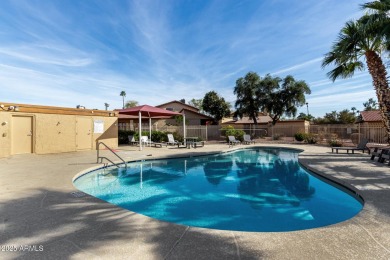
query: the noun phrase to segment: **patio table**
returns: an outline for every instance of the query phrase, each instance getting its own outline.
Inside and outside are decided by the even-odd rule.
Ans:
[[[192,145],[193,148],[195,148],[195,143],[197,142],[198,138],[199,137],[186,137],[185,139],[184,137],[184,142],[186,147],[189,149],[190,149]]]

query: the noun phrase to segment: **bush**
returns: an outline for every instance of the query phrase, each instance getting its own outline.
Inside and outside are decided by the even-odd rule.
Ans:
[[[336,139],[332,139],[328,141],[329,145],[332,147],[342,147],[343,145],[343,144],[340,140]]]
[[[127,130],[119,130],[118,133],[118,144],[127,144],[129,143],[128,136],[131,135],[135,135],[135,131]]]
[[[305,139],[305,141],[309,144],[316,144],[318,141],[318,135],[309,133],[310,134],[306,134]]]
[[[221,136],[227,136],[226,133],[227,130],[233,130],[234,128],[233,126],[229,125],[227,126],[223,126],[220,130]]]
[[[173,135],[174,139],[175,140],[179,142],[183,142],[184,140],[183,136],[179,134],[179,133],[175,131],[176,132],[170,133]],[[168,131],[167,135],[169,133]]]
[[[272,138],[274,139],[272,140],[282,140],[280,139],[284,136],[282,134],[276,133],[275,133]]]
[[[243,141],[243,137],[245,133],[243,130],[236,129],[233,127],[229,125],[229,126],[222,128],[221,131],[222,134],[225,135],[227,143],[229,141],[228,138],[228,136],[233,136],[238,140],[242,142]]]
[[[138,141],[139,141],[139,133],[137,130],[134,135],[135,140]],[[141,134],[141,136],[148,136],[149,138],[149,132],[147,131],[142,131]]]
[[[159,143],[163,142],[167,142],[168,140],[167,134],[166,132],[158,131],[152,131],[151,136],[151,140],[154,142],[159,142]]]
[[[296,132],[294,136],[296,141],[302,141],[306,140],[308,134],[301,132]]]

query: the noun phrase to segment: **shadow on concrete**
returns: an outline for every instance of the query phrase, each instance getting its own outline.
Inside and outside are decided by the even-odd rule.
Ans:
[[[312,155],[300,154],[299,158],[301,162],[313,168],[342,182],[346,182],[356,188],[365,201],[369,201],[378,211],[390,217],[390,207],[386,206],[390,203],[390,170],[388,164],[378,163],[377,161],[370,160],[370,156],[364,157],[360,155],[344,155],[338,154]]]
[[[0,252],[5,258],[34,259],[68,259],[76,257],[94,258],[160,259],[238,259],[244,257],[250,259],[258,259],[262,257],[261,250],[238,248],[234,235],[230,232],[216,235],[214,230],[188,228],[187,226],[176,225],[151,219],[117,207],[90,196],[76,197],[70,193],[44,189],[28,191],[29,195],[23,196],[19,194],[17,199],[10,200],[0,205],[1,217],[1,228],[0,245],[11,245],[19,248],[17,252]],[[20,246],[26,246],[24,250],[20,250]]]

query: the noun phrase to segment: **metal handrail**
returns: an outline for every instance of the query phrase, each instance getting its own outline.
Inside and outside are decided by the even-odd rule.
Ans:
[[[99,148],[101,143],[103,145],[110,151],[124,163],[126,170],[127,168],[127,163],[116,153],[109,147],[104,143],[103,142],[99,142],[97,146],[97,163],[99,163],[99,159],[101,159],[100,163],[101,162],[102,164],[103,159],[105,159],[112,163],[114,165],[118,167],[119,168],[118,164],[115,163],[106,157],[99,156],[100,150]]]

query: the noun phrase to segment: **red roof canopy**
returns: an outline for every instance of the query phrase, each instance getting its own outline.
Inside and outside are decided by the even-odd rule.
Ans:
[[[126,109],[118,110],[119,114],[132,115],[138,116],[140,111],[142,117],[152,117],[150,118],[157,117],[171,117],[177,115],[182,115],[179,113],[175,112],[155,107],[147,105],[141,105],[143,106],[138,106]]]

